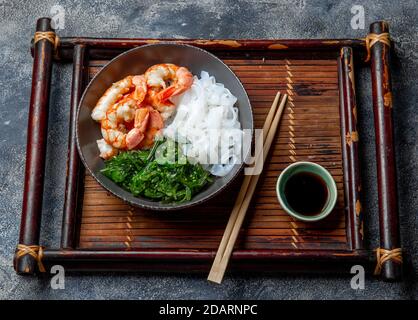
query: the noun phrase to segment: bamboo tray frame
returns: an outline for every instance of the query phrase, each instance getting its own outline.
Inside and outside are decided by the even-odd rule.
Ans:
[[[100,67],[100,61],[109,60],[121,52],[137,46],[162,41],[191,44],[208,50],[223,58],[237,73],[244,72],[257,86],[258,76],[279,77],[282,71],[288,80],[279,89],[289,92],[290,98],[290,114],[301,97],[292,97],[298,72],[303,73],[307,66],[303,63],[298,67],[298,59],[309,56],[312,62],[311,71],[328,75],[333,74],[336,82],[327,87],[319,83],[319,93],[329,90],[339,93],[331,97],[339,107],[339,117],[329,122],[338,125],[337,130],[331,125],[338,139],[322,151],[336,155],[336,162],[340,161],[341,166],[337,177],[342,205],[340,209],[343,240],[335,244],[327,244],[321,230],[315,236],[322,241],[313,243],[308,240],[284,242],[276,248],[270,234],[259,242],[238,247],[233,253],[231,264],[232,269],[257,272],[262,271],[285,271],[308,272],[313,270],[349,273],[349,267],[355,264],[361,264],[369,270],[376,262],[374,251],[364,247],[362,229],[363,214],[360,202],[361,187],[358,160],[358,135],[356,125],[357,108],[355,99],[354,68],[353,56],[363,57],[366,51],[366,39],[310,40],[205,40],[61,38],[55,47],[47,38],[31,44],[34,58],[32,88],[29,113],[26,172],[19,244],[37,248],[35,254],[23,254],[17,249],[14,261],[15,271],[20,274],[38,274],[43,265],[48,271],[55,264],[63,265],[67,270],[88,271],[114,270],[125,271],[164,271],[171,272],[208,271],[216,252],[216,240],[206,248],[182,249],[173,243],[159,247],[140,239],[136,245],[119,246],[107,241],[101,247],[95,242],[84,241],[90,227],[101,229],[101,217],[93,216],[89,218],[84,207],[88,201],[95,203],[95,192],[102,196],[107,193],[92,179],[86,176],[77,151],[75,137],[75,122],[78,102],[89,79]],[[62,227],[61,246],[57,249],[39,247],[40,222],[42,207],[47,125],[51,70],[54,59],[58,61],[72,61],[73,65],[67,175]],[[380,247],[389,250],[398,248],[400,243],[399,237],[392,121],[392,104],[388,45],[379,41],[371,47],[371,68],[376,135],[379,201]],[[390,259],[382,265],[382,278],[386,280],[398,280],[401,274],[401,265]],[[223,208],[225,214],[220,226],[228,220],[228,209],[233,203],[233,197],[225,202],[219,197],[207,205],[207,211]],[[148,226],[160,218],[131,208],[120,202],[121,209],[144,219],[138,222]],[[288,115],[285,130],[279,133],[288,138],[287,145],[291,144],[295,128],[292,114]],[[281,58],[284,62],[283,69],[273,71],[263,67],[269,64],[268,57]],[[53,32],[49,18],[40,18],[37,22],[36,32]],[[377,34],[388,33],[388,25],[381,21],[370,25],[371,33]],[[266,58],[261,64],[248,61],[257,56]],[[283,156],[282,151],[289,152],[288,146],[282,150],[278,147],[277,156]],[[266,220],[269,224],[281,225],[281,221],[270,221],[271,217]],[[271,104],[268,90],[261,92]],[[254,104],[263,104],[260,92],[257,100]],[[258,117],[262,120],[264,115],[255,113],[256,126]],[[150,247],[141,249],[141,240]],[[92,225],[86,227],[84,223],[90,219]],[[317,62],[325,58],[330,64]],[[280,209],[271,204],[270,211]],[[162,223],[172,224],[166,217]],[[326,157],[313,160],[321,163]],[[115,226],[119,219],[109,221]],[[116,199],[109,202],[119,206]],[[294,220],[285,223],[298,224]],[[299,90],[310,90],[301,86]],[[295,248],[287,247],[290,242]],[[240,62],[235,67],[233,61]],[[255,223],[263,223],[254,218]],[[126,223],[123,216],[121,222]]]

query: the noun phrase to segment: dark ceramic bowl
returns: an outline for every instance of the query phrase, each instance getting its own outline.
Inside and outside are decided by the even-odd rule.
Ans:
[[[129,75],[142,74],[152,65],[160,63],[172,63],[186,67],[194,74],[199,76],[202,70],[207,71],[216,78],[217,82],[223,83],[238,99],[236,105],[239,109],[239,117],[243,129],[253,130],[253,119],[251,106],[245,90],[236,75],[219,59],[213,55],[199,48],[186,45],[164,43],[145,45],[128,51],[114,58],[95,76],[86,89],[79,105],[76,131],[78,148],[82,161],[93,177],[106,189],[118,197],[136,206],[154,210],[176,210],[199,204],[211,198],[225,188],[238,174],[244,164],[237,164],[228,175],[221,177],[216,177],[211,185],[193,197],[191,201],[178,204],[161,203],[144,198],[133,196],[99,172],[104,166],[104,161],[100,158],[96,140],[101,139],[100,125],[91,119],[91,111],[105,91],[113,83]],[[243,160],[250,154],[250,143],[243,149]]]

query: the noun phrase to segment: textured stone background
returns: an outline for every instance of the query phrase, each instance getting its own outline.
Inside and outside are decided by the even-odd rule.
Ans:
[[[67,0],[25,1],[0,0],[0,161],[0,299],[107,299],[153,299],[158,298],[179,299],[196,298],[226,299],[413,299],[418,297],[417,282],[418,254],[417,216],[418,212],[418,132],[416,71],[418,67],[417,39],[418,29],[417,0],[397,2],[389,1],[316,1],[304,0],[266,1],[149,1],[119,0],[75,3]],[[224,38],[317,38],[364,37],[370,23],[381,18],[389,21],[396,46],[393,62],[395,129],[402,238],[402,244],[406,252],[406,276],[403,282],[393,284],[367,279],[365,291],[351,290],[348,276],[233,276],[228,275],[221,286],[209,284],[204,276],[103,274],[66,276],[66,290],[51,290],[48,279],[29,278],[16,276],[11,265],[13,251],[17,242],[23,185],[27,120],[31,78],[32,59],[29,53],[29,46],[37,17],[50,15],[50,8],[59,3],[65,10],[65,29],[58,31],[60,35],[197,38],[217,37]],[[51,94],[44,211],[42,229],[42,243],[47,246],[58,245],[61,218],[68,122],[68,115],[71,65],[61,65],[53,70],[53,88]],[[377,207],[370,77],[367,69],[357,71],[357,78],[364,192],[364,203],[366,218],[367,244],[373,247],[377,247]],[[366,12],[366,30],[353,30],[350,25],[352,4],[363,4]]]

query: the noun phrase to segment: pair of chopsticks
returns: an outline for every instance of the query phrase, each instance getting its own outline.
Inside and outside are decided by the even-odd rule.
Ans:
[[[222,280],[236,241],[252,197],[259,179],[260,175],[246,175],[235,203],[228,222],[214,261],[207,280],[220,284]],[[263,127],[263,134],[258,137],[263,139],[256,142],[263,143],[263,152],[256,155],[255,159],[255,163],[261,161],[265,162],[267,156],[278,127],[287,99],[287,94],[284,94],[279,105],[280,93],[279,91],[276,95]],[[277,110],[278,103],[279,106]]]

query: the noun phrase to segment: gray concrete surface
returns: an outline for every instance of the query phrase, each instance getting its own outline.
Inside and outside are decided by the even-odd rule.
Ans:
[[[147,1],[119,0],[75,3],[67,0],[27,1],[0,0],[0,233],[0,299],[154,299],[158,298],[179,299],[384,299],[413,299],[418,297],[417,282],[418,254],[417,216],[418,212],[418,158],[417,75],[418,63],[417,44],[418,18],[417,1],[314,1],[304,0],[268,1]],[[369,23],[381,19],[389,21],[396,45],[393,69],[395,128],[402,241],[406,254],[405,279],[399,283],[385,283],[368,277],[365,290],[351,290],[348,276],[227,276],[221,287],[206,282],[205,276],[104,274],[67,276],[65,290],[51,290],[48,278],[42,279],[16,276],[12,267],[12,255],[17,242],[23,187],[27,120],[31,78],[32,59],[29,53],[29,45],[37,18],[50,15],[51,6],[60,4],[65,10],[65,28],[59,31],[59,35],[198,38],[216,37],[225,38],[315,38],[361,37],[366,34]],[[71,65],[61,65],[53,68],[53,87],[51,96],[44,209],[42,228],[42,244],[49,246],[58,245],[61,219],[68,123]],[[358,72],[357,78],[364,192],[367,244],[373,247],[377,247],[377,207],[370,77],[366,68]],[[352,16],[350,9],[353,4],[362,4],[365,10],[366,30],[353,30],[349,24]]]

